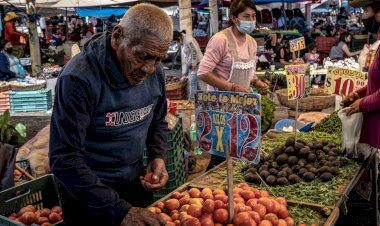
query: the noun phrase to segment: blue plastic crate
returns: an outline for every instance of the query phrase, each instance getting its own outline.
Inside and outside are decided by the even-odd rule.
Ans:
[[[51,89],[44,89],[46,90],[32,91],[14,91],[10,92],[10,108],[11,112],[24,112],[41,111],[45,111],[49,110],[52,106],[52,96]]]

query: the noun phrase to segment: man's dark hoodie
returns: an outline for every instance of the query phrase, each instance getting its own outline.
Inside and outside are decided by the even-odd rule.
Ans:
[[[64,217],[69,225],[85,225],[82,223],[75,223],[83,220],[88,225],[119,225],[131,206],[128,202],[120,197],[130,197],[128,193],[134,191],[132,187],[139,183],[138,177],[142,172],[142,160],[144,146],[148,148],[148,162],[155,158],[165,158],[167,146],[166,142],[167,130],[167,124],[164,120],[166,115],[165,84],[164,73],[161,66],[140,85],[129,85],[122,73],[114,51],[110,44],[110,33],[95,35],[87,44],[82,51],[66,64],[59,77],[56,88],[56,94],[51,123],[49,158],[51,169],[57,179],[58,187],[62,197]],[[131,194],[138,197],[140,194]]]

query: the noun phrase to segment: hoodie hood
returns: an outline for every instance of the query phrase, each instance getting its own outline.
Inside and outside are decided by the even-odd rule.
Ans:
[[[95,67],[100,67],[101,77],[105,76],[104,77],[110,87],[114,89],[123,89],[131,86],[127,81],[122,72],[120,64],[117,59],[115,51],[111,47],[111,32],[104,32],[106,33],[95,34],[90,40],[86,42],[83,48],[83,53]]]

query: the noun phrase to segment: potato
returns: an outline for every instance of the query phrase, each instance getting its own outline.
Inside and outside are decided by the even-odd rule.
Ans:
[[[40,225],[46,222],[49,222],[49,219],[46,217],[39,217],[36,221],[35,223]]]

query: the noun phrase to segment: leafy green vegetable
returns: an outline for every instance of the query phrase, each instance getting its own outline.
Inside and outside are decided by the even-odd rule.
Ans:
[[[0,135],[1,133],[0,140],[1,142],[6,143],[18,142],[21,140],[25,139],[26,135],[26,128],[24,124],[18,123],[15,125],[12,124],[10,120],[10,114],[9,110],[6,110],[0,118],[0,131],[1,129]]]
[[[262,131],[263,131],[269,128],[274,117],[275,108],[275,104],[273,100],[268,97],[264,95],[262,95],[261,98],[261,127]]]

